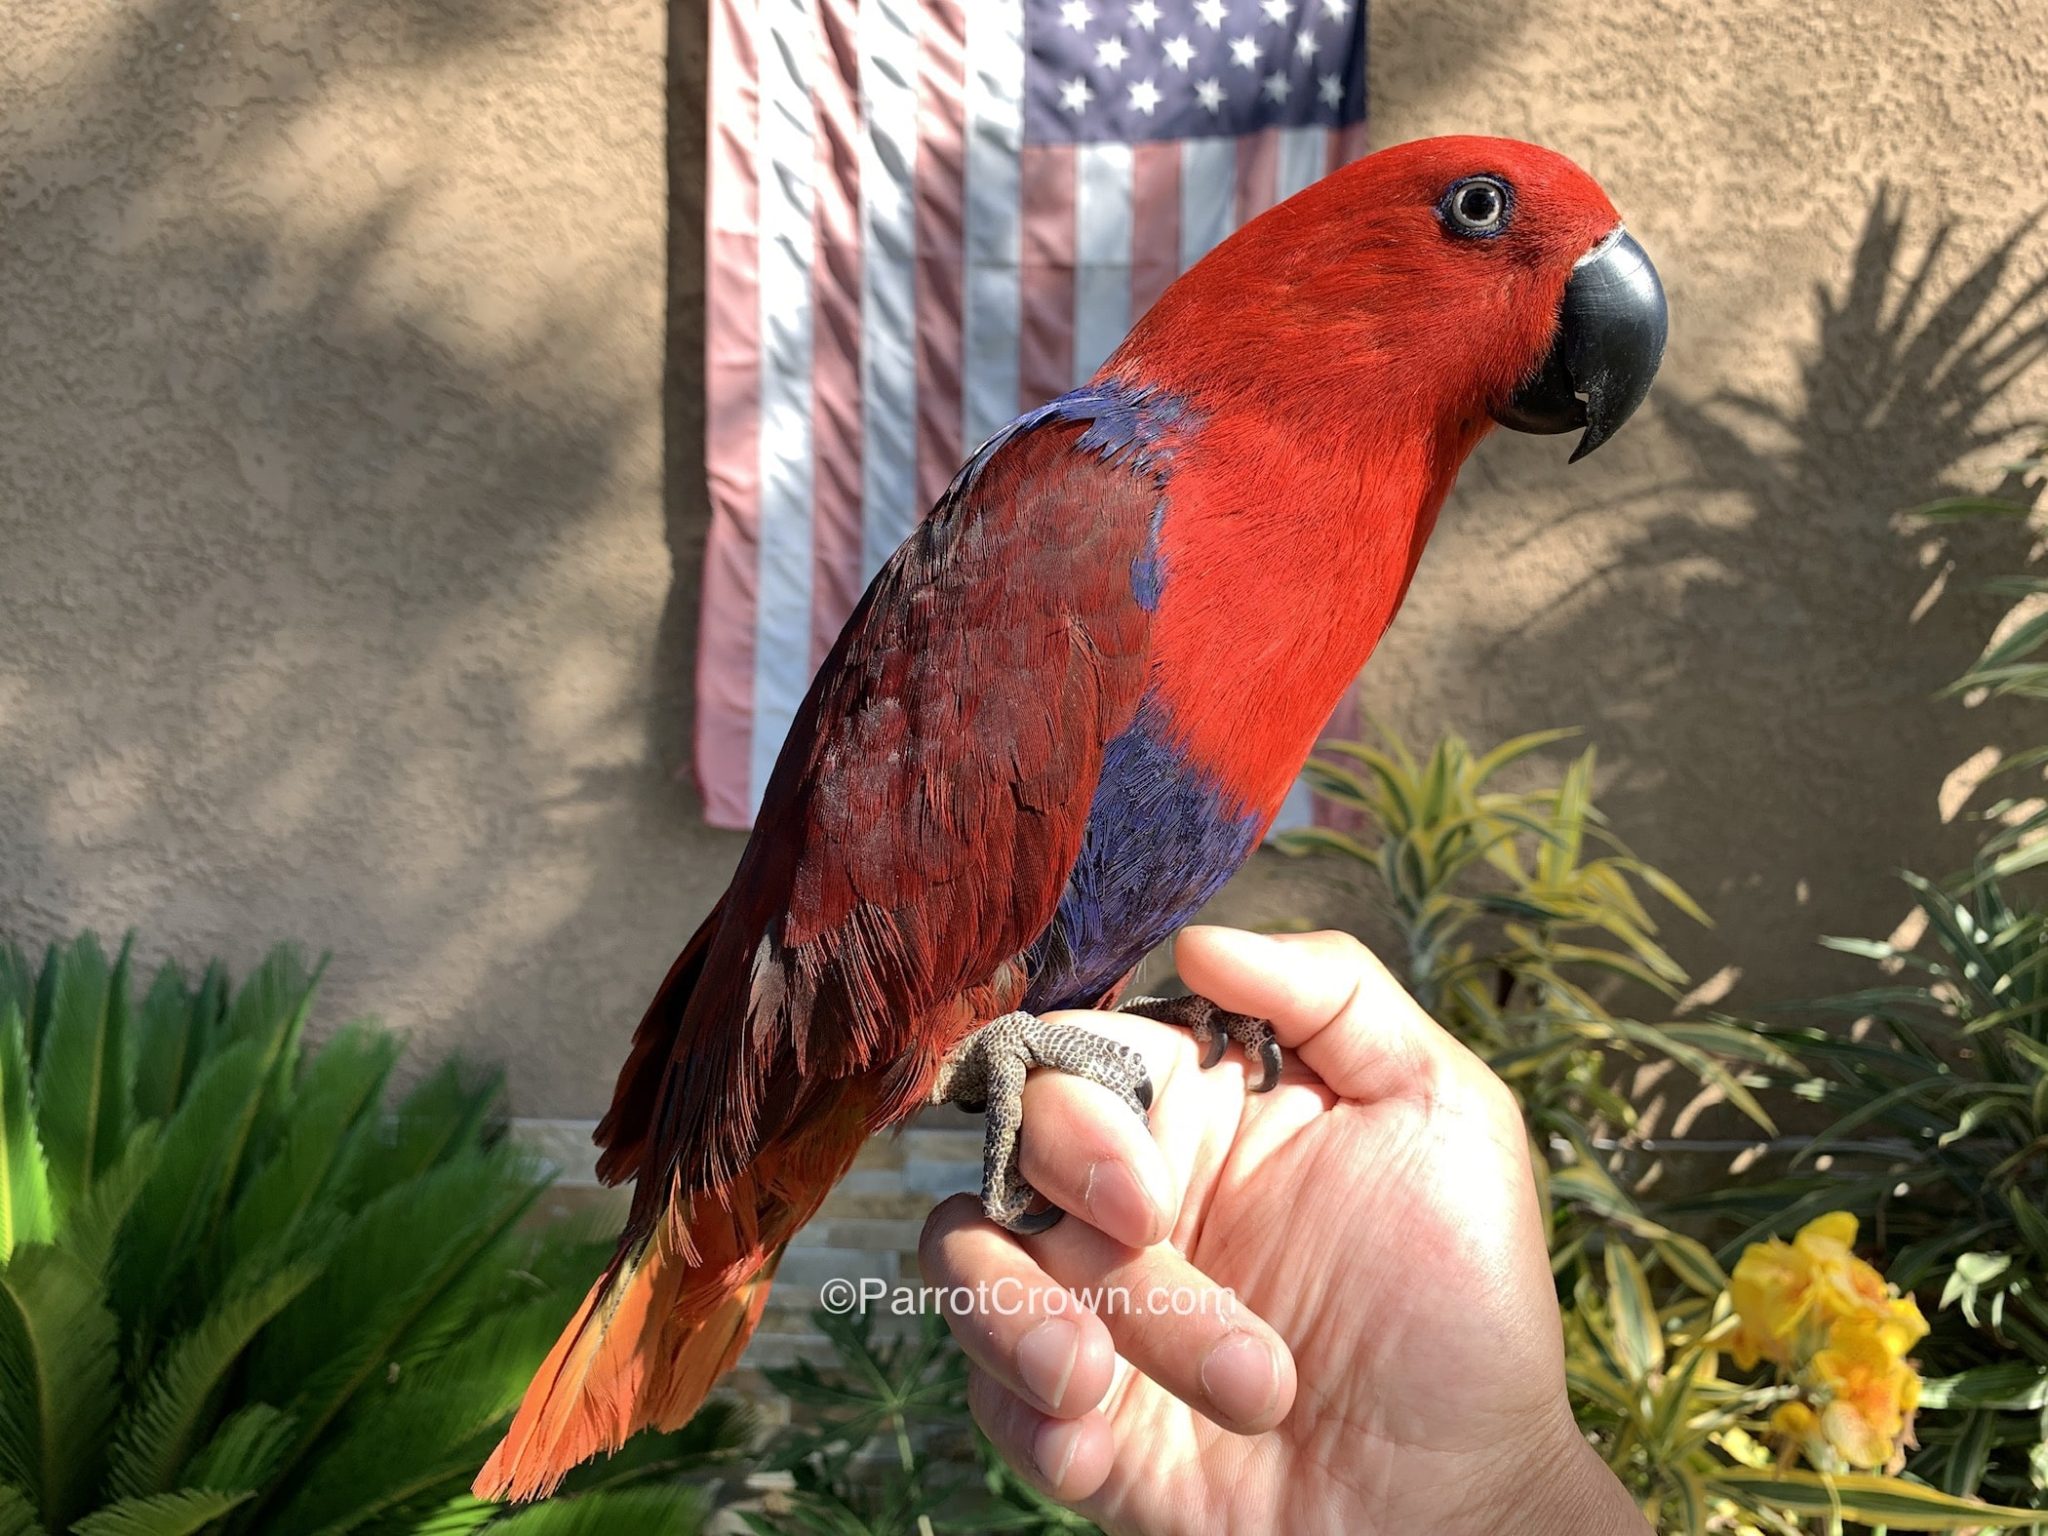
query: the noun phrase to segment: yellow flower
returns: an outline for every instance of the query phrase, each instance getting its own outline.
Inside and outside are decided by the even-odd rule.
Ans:
[[[1818,1398],[1823,1402],[1818,1421],[1826,1440],[1850,1465],[1865,1469],[1884,1467],[1901,1454],[1902,1443],[1910,1443],[1910,1422],[1918,1401],[1920,1385],[1918,1374],[1891,1349],[1884,1325],[1867,1317],[1841,1319],[1831,1330],[1827,1347],[1814,1354],[1810,1367]]]
[[[1730,1293],[1740,1323],[1730,1342],[1738,1366],[1748,1370],[1762,1357],[1782,1366],[1792,1364],[1794,1334],[1811,1305],[1809,1268],[1794,1247],[1775,1238],[1746,1248],[1732,1275]]]
[[[1769,1423],[1771,1434],[1780,1444],[1782,1461],[1789,1462],[1803,1452],[1809,1461],[1819,1465],[1824,1463],[1825,1443],[1822,1433],[1820,1417],[1807,1402],[1795,1400],[1780,1404],[1772,1413]]]
[[[1858,1318],[1874,1321],[1893,1356],[1903,1357],[1928,1329],[1912,1298],[1901,1298],[1876,1269],[1853,1254],[1858,1221],[1850,1212],[1832,1212],[1810,1221],[1789,1244],[1777,1239],[1747,1247],[1731,1279],[1731,1296],[1739,1322],[1729,1344],[1739,1366],[1749,1369],[1759,1358],[1792,1370],[1826,1343],[1830,1329],[1841,1319]]]

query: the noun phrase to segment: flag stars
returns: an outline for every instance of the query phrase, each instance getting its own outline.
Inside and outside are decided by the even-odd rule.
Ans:
[[[1233,40],[1230,44],[1230,51],[1233,61],[1243,68],[1249,70],[1255,68],[1263,54],[1263,49],[1249,34]]]
[[[1066,0],[1061,9],[1061,19],[1070,30],[1084,31],[1094,15],[1086,0]]]
[[[1224,0],[1199,0],[1194,9],[1198,18],[1212,30],[1220,30],[1226,11]]]
[[[1346,20],[1349,15],[1351,7],[1351,0],[1323,0],[1323,6],[1326,16],[1339,22]]]
[[[1292,0],[1261,0],[1261,10],[1273,24],[1284,25],[1292,14],[1293,8]]]
[[[1140,0],[1130,7],[1130,18],[1133,23],[1148,33],[1152,32],[1161,18],[1162,13],[1156,0]]]
[[[1313,60],[1319,49],[1319,41],[1312,31],[1304,30],[1295,35],[1294,54],[1303,61]]]
[[[1129,49],[1120,38],[1112,37],[1100,41],[1096,48],[1096,62],[1105,68],[1115,70],[1120,69],[1129,57]]]
[[[1276,104],[1283,103],[1287,100],[1291,88],[1290,83],[1285,74],[1279,71],[1275,71],[1268,74],[1264,79],[1262,88],[1265,95]]]
[[[1168,62],[1174,67],[1184,72],[1190,69],[1195,50],[1188,36],[1182,35],[1167,40],[1163,45],[1164,54]]]
[[[1063,109],[1077,116],[1084,112],[1095,94],[1085,79],[1077,76],[1060,87],[1060,101]]]
[[[1319,101],[1325,106],[1332,108],[1341,108],[1344,95],[1344,86],[1339,76],[1333,73],[1324,73],[1319,76],[1318,86]]]
[[[1149,116],[1153,115],[1162,98],[1153,79],[1149,78],[1133,83],[1129,89],[1129,104],[1132,109]]]
[[[1224,104],[1224,92],[1219,80],[1213,77],[1198,81],[1195,88],[1199,104],[1213,114],[1220,113]]]

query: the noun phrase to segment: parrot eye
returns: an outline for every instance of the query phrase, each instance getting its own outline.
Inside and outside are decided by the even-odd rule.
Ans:
[[[1504,232],[1511,216],[1513,203],[1512,192],[1506,183],[1492,176],[1473,176],[1453,183],[1438,204],[1439,217],[1451,233],[1470,238],[1489,238]]]

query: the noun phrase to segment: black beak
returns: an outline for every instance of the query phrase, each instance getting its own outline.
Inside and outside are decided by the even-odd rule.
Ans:
[[[1578,263],[1566,285],[1554,343],[1540,367],[1493,416],[1499,423],[1517,431],[1550,434],[1586,429],[1569,460],[1576,463],[1613,435],[1640,405],[1658,369],[1666,339],[1668,319],[1665,298],[1655,269],[1635,239],[1619,229]]]

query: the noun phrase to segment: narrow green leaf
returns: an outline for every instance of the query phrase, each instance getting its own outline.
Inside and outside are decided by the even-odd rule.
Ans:
[[[491,1525],[492,1536],[638,1536],[659,1530],[665,1536],[686,1536],[702,1528],[708,1510],[701,1492],[686,1488],[647,1488],[591,1495],[534,1506]]]
[[[125,1146],[129,1122],[127,946],[111,971],[95,937],[88,932],[75,941],[59,962],[51,1012],[36,1078],[35,1098],[52,1183],[62,1202],[84,1197],[99,1170],[112,1164]]]
[[[1653,1247],[1665,1264],[1690,1289],[1709,1300],[1718,1296],[1729,1287],[1729,1277],[1705,1245],[1688,1236],[1674,1232],[1654,1240]]]
[[[31,1109],[25,1023],[16,995],[0,993],[0,1264],[4,1264],[18,1245],[46,1242],[54,1231],[56,1214],[49,1185],[47,1165]]]
[[[106,1430],[117,1402],[117,1335],[97,1278],[60,1250],[42,1246],[19,1249],[0,1273],[0,1478],[24,1488],[36,1500],[45,1525],[60,1530],[84,1507],[102,1458]]]
[[[2007,1360],[1976,1367],[1951,1376],[1928,1379],[1923,1384],[1919,1403],[1924,1410],[1977,1409],[2037,1410],[2048,1406],[2048,1368],[2022,1360]]]
[[[1621,1365],[1631,1381],[1641,1383],[1664,1365],[1665,1351],[1660,1318],[1640,1263],[1622,1243],[1609,1242],[1604,1257],[1607,1280]]]
[[[0,1536],[46,1536],[45,1529],[36,1518],[34,1507],[27,1496],[20,1488],[8,1483],[0,1482]]]
[[[198,1067],[202,1041],[197,999],[176,962],[167,962],[153,980],[138,1014],[134,1098],[136,1113],[146,1120],[167,1120],[179,1104]]]
[[[1708,1478],[1709,1490],[1747,1506],[1775,1507],[1799,1516],[1835,1517],[1909,1531],[1962,1531],[1980,1527],[2006,1529],[2037,1524],[2041,1513],[1966,1500],[1903,1479],[1871,1474],[1825,1475],[1789,1470],[1769,1472],[1724,1467]]]
[[[290,1416],[268,1404],[254,1403],[231,1415],[192,1460],[185,1479],[191,1487],[228,1492],[257,1491],[271,1478],[287,1450],[294,1426]]]
[[[303,1265],[280,1271],[249,1291],[222,1299],[199,1324],[170,1343],[124,1413],[116,1431],[110,1465],[110,1486],[117,1495],[144,1496],[171,1492],[181,1484],[187,1463],[204,1442],[212,1424],[212,1414],[228,1375],[257,1333],[316,1278],[316,1268]]]
[[[75,1536],[197,1536],[250,1497],[247,1493],[231,1494],[198,1490],[187,1490],[144,1498],[130,1498],[111,1505],[79,1521],[73,1528]]]

